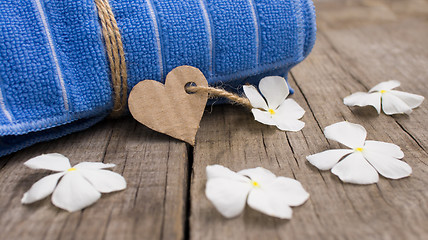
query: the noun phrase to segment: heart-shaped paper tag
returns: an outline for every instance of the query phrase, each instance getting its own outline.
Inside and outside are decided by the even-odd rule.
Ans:
[[[181,66],[172,70],[167,76],[165,81],[165,85],[157,81],[151,80],[144,80],[135,85],[130,94],[128,101],[129,109],[132,115],[137,121],[154,130],[184,141],[194,146],[195,142],[195,138],[206,104],[208,97],[208,93],[203,92],[187,93],[185,89],[187,84],[193,83],[197,86],[208,86],[207,80],[203,74],[199,69],[189,66]]]

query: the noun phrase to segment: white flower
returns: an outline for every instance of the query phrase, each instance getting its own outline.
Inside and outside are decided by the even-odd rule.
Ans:
[[[326,138],[337,141],[352,149],[337,149],[329,150],[306,157],[309,162],[321,170],[327,170],[331,169],[331,172],[339,177],[342,181],[357,184],[369,184],[378,182],[379,177],[378,172],[386,178],[397,179],[409,176],[412,172],[412,168],[406,163],[400,160],[404,155],[399,146],[389,143],[376,141],[366,140],[366,131],[363,126],[344,121],[326,127],[324,131]]]
[[[243,170],[236,173],[225,167],[218,165],[207,166],[206,170],[208,179],[205,192],[207,197],[224,217],[230,218],[238,216],[243,210],[246,202],[252,208],[268,215],[284,219],[290,219],[292,216],[292,210],[289,206],[298,206],[302,204],[309,198],[309,194],[305,191],[300,183],[293,179],[282,177],[277,177],[269,171],[261,167]]]
[[[52,193],[52,203],[56,206],[71,212],[80,210],[96,202],[100,197],[102,193],[107,193],[122,190],[126,188],[126,181],[122,176],[114,172],[103,169],[114,167],[114,164],[106,164],[99,162],[82,162],[72,167],[71,166],[68,158],[60,154],[54,153],[37,156],[31,159],[23,164],[33,169],[45,169],[59,172],[54,174],[44,177],[32,185],[29,191],[25,193],[21,201],[24,204],[29,204],[42,199],[46,197]],[[57,183],[61,177],[61,182]]]
[[[297,119],[302,118],[305,112],[303,108],[299,106],[299,104],[292,99],[285,99],[289,94],[289,88],[284,78],[277,76],[270,76],[262,79],[259,83],[259,88],[263,96],[258,91],[253,85],[244,85],[243,88],[245,94],[253,107],[252,112],[256,120],[264,124],[277,126],[280,130],[289,131],[299,131],[304,127],[305,123]]]
[[[348,106],[372,106],[380,113],[382,103],[382,108],[385,114],[389,115],[396,114],[400,114],[404,113],[409,114],[412,112],[412,109],[418,107],[423,101],[425,97],[418,95],[395,90],[391,90],[399,86],[400,86],[400,82],[395,80],[391,80],[389,81],[383,82],[370,89],[368,93],[358,92],[344,98],[344,104]]]

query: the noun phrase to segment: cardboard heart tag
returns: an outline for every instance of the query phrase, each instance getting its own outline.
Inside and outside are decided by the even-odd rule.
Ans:
[[[199,69],[189,66],[181,66],[172,70],[167,76],[165,81],[165,85],[157,81],[151,80],[144,80],[135,85],[129,96],[128,103],[129,109],[132,115],[137,121],[154,130],[184,141],[194,146],[196,134],[206,105],[208,97],[208,93],[203,92],[187,93],[185,89],[186,85],[190,83],[194,83],[198,86],[208,86],[207,80],[203,74]]]

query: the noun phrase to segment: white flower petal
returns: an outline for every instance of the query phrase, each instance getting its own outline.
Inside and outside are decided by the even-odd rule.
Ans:
[[[206,166],[207,179],[208,179],[205,192],[207,197],[214,205],[219,212],[224,216],[229,218],[234,217],[240,214],[244,208],[248,193],[250,191],[251,187],[250,179],[234,172],[227,168],[219,165]]]
[[[290,219],[292,216],[292,209],[286,203],[282,201],[283,199],[275,197],[277,195],[270,195],[274,192],[270,191],[266,192],[261,188],[254,188],[250,193],[248,197],[248,205],[252,208],[270,216],[277,217],[283,219]]]
[[[76,171],[67,172],[61,180],[53,193],[52,198],[52,203],[56,206],[60,208],[64,209],[70,212],[78,211],[96,202],[100,198],[101,194],[76,170]]]
[[[324,131],[326,138],[336,141],[354,149],[355,148],[363,146],[367,134],[365,128],[359,124],[355,124],[345,121],[336,123],[326,127]]]
[[[424,97],[420,95],[413,94],[405,92],[393,90],[389,91],[389,92],[397,97],[407,104],[410,108],[415,108],[419,106],[424,101]]]
[[[214,178],[207,181],[205,193],[207,197],[213,204],[220,213],[225,217],[230,218],[238,216],[243,210],[245,206],[246,200],[251,187],[250,182],[237,181],[228,179],[218,178]]]
[[[293,99],[286,99],[279,107],[276,111],[275,115],[282,116],[289,118],[300,119],[305,114],[305,110]]]
[[[112,168],[116,166],[115,164],[111,164],[111,163],[106,164],[101,162],[81,162],[74,166],[74,168],[81,169],[92,169],[94,170],[99,169]]]
[[[253,108],[259,108],[263,109],[267,111],[268,109],[266,102],[259,92],[254,86],[250,85],[244,85],[243,88],[244,92],[246,96],[249,100]]]
[[[49,154],[44,154],[30,159],[24,163],[24,165],[33,169],[45,169],[55,171],[64,171],[70,168],[71,168],[71,166],[68,158],[60,154],[56,153],[51,153]]]
[[[283,131],[291,131],[296,132],[301,130],[305,125],[306,124],[302,121],[296,119],[288,118],[280,118],[275,116],[273,119],[274,119],[278,128],[279,129]]]
[[[338,161],[346,155],[351,153],[354,151],[350,149],[334,149],[332,150],[328,150],[315,154],[306,157],[306,158],[310,163],[316,167],[321,170],[328,170],[332,168]]]
[[[273,173],[266,169],[261,167],[256,167],[258,168],[245,169],[238,172],[238,174],[245,176],[248,176],[251,180],[256,182],[260,185],[264,185],[272,183],[276,178],[276,177]]]
[[[231,170],[230,169],[220,165],[211,165],[206,167],[207,180],[208,179],[209,180],[216,178],[228,179],[238,181],[242,181],[245,183],[250,183],[250,181],[248,178],[241,175]]]
[[[41,179],[32,185],[32,187],[26,192],[21,200],[21,203],[25,204],[29,204],[42,199],[46,197],[51,194],[54,190],[56,186],[59,179],[66,173],[62,172],[59,172],[61,173],[57,173],[46,176]]]
[[[345,105],[350,106],[362,106],[360,107],[367,106],[372,106],[376,109],[378,113],[380,113],[381,107],[381,94],[380,92],[368,93],[358,92],[346,97],[345,97],[343,101]]]
[[[406,114],[410,114],[412,111],[411,107],[409,106],[403,101],[399,98],[393,94],[389,92],[387,92],[382,95],[382,108],[385,114],[389,115],[396,114],[401,114],[405,113]]]
[[[357,184],[370,184],[378,182],[379,177],[376,171],[367,161],[360,152],[355,152],[346,157],[332,168],[331,172],[339,177],[343,182],[347,182]]]
[[[384,142],[368,140],[365,142],[364,149],[367,150],[379,153],[383,155],[385,155],[400,159],[404,157],[404,154],[400,147],[395,144]]]
[[[409,176],[412,172],[412,168],[406,163],[393,157],[365,149],[363,153],[365,157],[376,170],[383,176],[387,178],[396,179],[403,178]]]
[[[107,193],[122,190],[126,188],[126,182],[124,178],[119,174],[108,170],[98,170],[82,169],[78,169],[79,173],[81,174],[92,184],[95,189],[102,193]]]
[[[303,187],[300,182],[294,179],[283,177],[277,177],[272,183],[265,186],[260,186],[266,193],[270,197],[279,199],[282,202],[290,206],[298,206],[304,203],[309,197],[309,193],[305,191]]]
[[[283,77],[275,76],[270,76],[264,78],[260,80],[259,84],[259,88],[264,97],[267,101],[268,105],[268,107],[274,110],[276,110],[284,101],[289,94],[289,89],[285,79]]]
[[[371,92],[385,90],[390,90],[399,86],[400,86],[401,83],[399,81],[395,80],[391,80],[383,82],[382,82],[378,84],[368,91]]]
[[[268,112],[253,108],[252,110],[251,110],[254,116],[256,121],[260,122],[267,125],[276,125],[275,121],[273,120],[271,116]]]

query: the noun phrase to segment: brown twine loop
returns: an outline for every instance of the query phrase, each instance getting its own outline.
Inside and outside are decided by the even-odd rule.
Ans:
[[[251,109],[253,108],[249,100],[246,98],[219,88],[200,86],[193,86],[191,85],[186,87],[186,90],[190,92],[201,92],[208,93],[210,98],[212,98],[221,97],[226,98],[234,103],[241,105],[247,108]]]
[[[119,117],[125,108],[127,99],[127,70],[125,61],[125,57],[121,35],[108,0],[95,0],[98,11],[98,15],[101,23],[102,33],[104,39],[110,67],[112,83],[114,91],[114,104],[111,116],[114,117]]]

